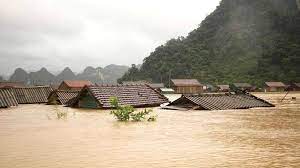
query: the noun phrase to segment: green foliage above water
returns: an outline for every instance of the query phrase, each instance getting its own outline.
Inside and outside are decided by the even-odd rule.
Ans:
[[[118,81],[120,82],[130,80],[150,80],[154,82],[161,82],[168,83],[169,75],[172,78],[195,78],[204,83],[221,84],[227,84],[235,82],[247,82],[261,86],[264,81],[280,81],[287,82],[300,81],[300,13],[295,0],[222,0],[220,4],[215,11],[211,14],[200,24],[198,28],[189,33],[188,37],[181,37],[170,40],[163,45],[156,48],[144,61],[140,69],[134,66]]]
[[[139,112],[135,112],[135,109],[131,106],[127,105],[123,106],[120,106],[119,103],[118,99],[115,97],[111,97],[110,100],[110,105],[115,109],[111,111],[111,115],[112,114],[116,117],[118,121],[128,121],[133,120],[131,121],[137,122],[145,120],[150,121],[156,121],[156,117],[154,116],[148,116],[152,110],[150,110],[144,109],[144,110]]]

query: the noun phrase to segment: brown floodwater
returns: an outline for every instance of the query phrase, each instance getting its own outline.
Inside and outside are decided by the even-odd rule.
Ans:
[[[110,115],[109,111],[74,109],[59,106],[37,105],[21,105],[15,108],[0,109],[0,168],[23,168],[27,167],[34,168],[70,168],[131,167],[155,168],[178,167],[278,167],[300,167],[300,93],[295,93],[288,95],[287,99],[282,102],[279,101],[285,94],[265,94],[257,93],[256,95],[277,104],[276,108],[261,108],[245,110],[207,111],[172,111],[155,108],[153,112],[158,115],[156,122],[122,123],[117,121]],[[69,113],[65,119],[57,119],[56,111]],[[296,96],[296,100],[291,99]]]

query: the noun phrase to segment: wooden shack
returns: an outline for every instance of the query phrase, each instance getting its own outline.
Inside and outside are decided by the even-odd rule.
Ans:
[[[72,99],[76,97],[80,91],[76,90],[55,90],[52,92],[51,93],[48,98],[48,103],[46,104],[53,105],[67,105],[67,101],[68,102]]]
[[[37,86],[35,87],[30,87],[14,88],[10,88],[11,91],[15,96],[18,103],[19,104],[32,104],[47,103],[48,101],[48,97],[53,90],[52,89],[50,86]]]
[[[0,108],[6,108],[14,106],[18,106],[18,103],[15,96],[11,91],[10,89],[0,88]]]
[[[155,107],[168,102],[168,99],[152,88],[147,85],[103,85],[99,86],[85,86],[80,92],[77,97],[73,99],[68,103],[70,107],[85,108],[94,108],[92,109],[102,108],[106,109],[108,108],[112,108],[109,101],[111,97],[116,97],[118,100],[120,105],[130,105],[134,107]]]
[[[171,88],[176,92],[174,93],[181,94],[198,94],[203,92],[203,85],[196,79],[172,79],[171,82]]]
[[[189,109],[198,110],[218,110],[239,109],[245,109],[257,107],[274,107],[274,105],[266,101],[249,94],[224,93],[224,94],[218,93],[220,94],[211,94],[189,95],[183,95],[178,99],[174,101],[164,108],[168,109],[172,109],[191,110]]]
[[[87,86],[93,85],[92,82],[85,80],[63,80],[65,81],[61,81],[63,82],[59,85],[58,90],[81,90],[84,86],[89,85]]]
[[[254,90],[254,88],[251,84],[247,83],[233,83],[232,85],[236,88],[240,90],[250,92]]]
[[[286,88],[286,85],[284,83],[280,82],[265,82],[265,92],[284,92]]]

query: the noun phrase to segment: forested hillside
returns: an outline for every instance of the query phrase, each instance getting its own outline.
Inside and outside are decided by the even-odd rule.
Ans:
[[[147,79],[156,82],[162,82],[167,83],[169,76],[172,78],[195,78],[204,83],[210,83],[215,84],[220,83],[243,82],[249,82],[255,84],[260,85],[265,81],[281,81],[285,82],[300,81],[300,11],[295,0],[222,0],[216,10],[212,13],[200,24],[198,28],[189,33],[188,37],[180,37],[170,40],[163,45],[156,48],[144,61],[140,70],[134,66],[118,81]]]

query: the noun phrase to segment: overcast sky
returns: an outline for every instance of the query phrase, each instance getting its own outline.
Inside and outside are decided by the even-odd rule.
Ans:
[[[168,39],[180,36],[185,36],[192,30],[198,27],[202,20],[218,6],[220,0],[0,0],[0,75],[12,73],[16,67],[20,67],[30,71],[39,69],[44,66],[51,71],[59,71],[68,66],[76,72],[82,71],[85,66],[104,66],[110,64],[120,64],[129,65],[133,63],[138,64],[154,50],[158,46],[165,43]]]

